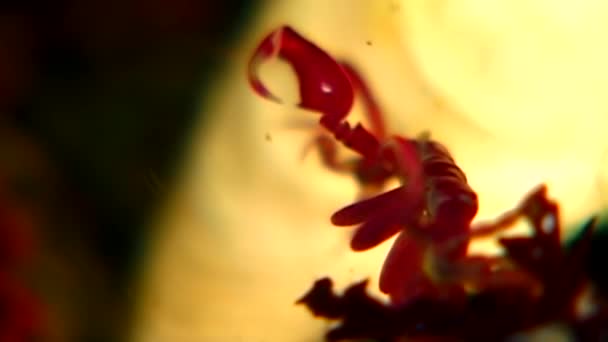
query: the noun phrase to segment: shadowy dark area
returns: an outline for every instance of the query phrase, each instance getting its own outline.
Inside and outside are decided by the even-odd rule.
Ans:
[[[340,322],[328,331],[326,337],[330,341],[374,340],[379,341],[397,341],[405,337],[417,341],[505,341],[519,333],[557,322],[570,328],[576,341],[605,341],[608,336],[608,309],[605,289],[593,289],[587,293],[592,282],[585,269],[585,263],[591,254],[592,238],[596,225],[596,219],[591,219],[582,227],[578,236],[565,247],[561,244],[559,227],[549,232],[543,230],[542,223],[544,215],[557,215],[557,205],[546,198],[544,193],[538,193],[524,208],[525,215],[534,228],[534,234],[530,237],[503,238],[499,240],[506,251],[505,257],[510,259],[520,268],[539,282],[538,287],[523,283],[504,281],[491,282],[479,292],[468,295],[461,291],[454,291],[442,296],[424,296],[406,304],[386,304],[368,295],[366,291],[367,281],[354,284],[347,288],[341,296],[333,292],[331,278],[320,279],[297,303],[306,305],[314,316]],[[590,296],[590,307],[581,310],[582,296]]]
[[[183,0],[61,1],[17,1],[0,3],[0,200],[7,214],[0,218],[1,247],[5,249],[27,239],[28,258],[3,257],[0,278],[0,297],[6,299],[25,298],[12,307],[33,306],[39,312],[22,315],[24,324],[10,333],[20,337],[18,330],[52,340],[117,341],[128,329],[133,275],[145,249],[146,219],[163,198],[164,188],[172,183],[176,165],[193,126],[201,120],[199,108],[204,99],[205,89],[213,86],[213,79],[221,73],[225,57],[253,14],[256,2],[244,0],[214,1]],[[2,282],[27,288],[27,295],[19,296]]]
[[[591,243],[591,248],[586,265],[590,276],[592,278],[595,285],[608,296],[608,267],[605,265],[608,265],[608,221],[604,219],[599,223]]]

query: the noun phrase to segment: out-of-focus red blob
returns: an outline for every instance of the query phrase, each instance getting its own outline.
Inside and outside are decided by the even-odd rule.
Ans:
[[[31,223],[27,216],[19,209],[7,202],[6,196],[0,193],[0,264],[3,265],[17,266],[28,261],[33,254],[33,240]]]
[[[32,293],[28,288],[26,284],[15,275],[5,270],[0,272],[0,300],[2,304],[1,309],[3,313],[2,320],[0,323],[0,342],[24,341],[28,341],[34,338],[41,337],[43,333],[42,307],[40,301]]]
[[[0,341],[25,341],[42,336],[43,332],[43,312],[41,303],[29,288],[29,284],[22,278],[23,270],[27,268],[35,252],[35,245],[32,226],[27,214],[20,208],[11,202],[10,196],[2,189],[0,189],[0,308],[2,315],[0,322]],[[5,184],[0,183],[0,187]]]

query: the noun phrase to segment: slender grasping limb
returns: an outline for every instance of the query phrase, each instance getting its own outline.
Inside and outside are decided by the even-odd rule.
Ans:
[[[527,194],[516,208],[504,213],[495,222],[478,224],[469,232],[456,236],[441,244],[436,243],[430,247],[430,251],[426,269],[430,271],[428,275],[437,281],[446,282],[464,282],[472,285],[477,288],[510,284],[514,286],[525,286],[536,289],[538,285],[538,281],[524,271],[515,269],[511,261],[501,256],[468,256],[457,259],[443,257],[449,255],[452,250],[475,238],[494,235],[499,232],[512,227],[519,219],[530,216],[530,212],[535,210],[539,203],[539,198],[544,198],[546,190],[546,185],[539,185]]]
[[[348,63],[342,62],[341,65],[348,76],[354,89],[356,94],[360,96],[364,104],[365,114],[369,121],[370,127],[370,131],[380,140],[384,140],[386,137],[386,126],[384,120],[384,115],[375,97],[358,71]]]
[[[335,140],[322,133],[318,133],[312,141],[306,147],[305,152],[308,152],[315,144],[318,148],[324,165],[331,170],[342,173],[349,172],[355,175],[360,187],[360,193],[357,198],[368,198],[380,192],[383,188],[386,181],[393,176],[390,171],[381,165],[375,160],[358,159],[353,159],[346,161],[338,161],[337,156],[337,148]],[[340,63],[349,78],[356,95],[362,100],[364,107],[364,112],[370,124],[369,132],[373,135],[380,141],[386,140],[386,130],[382,112],[378,103],[363,78],[356,69],[347,63]]]
[[[445,242],[436,246],[438,251],[444,253],[461,244],[472,239],[485,237],[494,235],[500,232],[513,227],[516,221],[528,215],[527,213],[531,207],[535,206],[535,200],[546,191],[546,185],[539,185],[530,191],[518,205],[517,207],[504,213],[493,222],[485,222],[474,224],[471,229],[471,230],[463,234],[457,235],[451,238]]]

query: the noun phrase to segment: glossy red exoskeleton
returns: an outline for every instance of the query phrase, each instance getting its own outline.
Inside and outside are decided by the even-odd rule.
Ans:
[[[455,288],[461,290],[463,282],[473,288],[481,288],[497,281],[522,281],[529,284],[524,272],[513,270],[500,258],[467,256],[467,249],[471,238],[492,233],[510,226],[521,214],[522,205],[508,212],[491,224],[471,225],[478,209],[477,195],[468,184],[464,173],[458,166],[445,146],[427,136],[412,138],[395,135],[387,135],[381,110],[363,79],[352,66],[335,61],[329,54],[285,25],[265,37],[250,60],[248,72],[249,82],[258,95],[277,102],[282,102],[264,86],[258,75],[259,64],[273,58],[280,58],[291,64],[299,80],[300,92],[299,107],[321,113],[320,124],[326,132],[315,139],[325,165],[333,170],[353,172],[361,186],[374,189],[372,196],[350,205],[334,213],[330,221],[337,226],[359,225],[351,241],[351,248],[357,251],[368,250],[400,232],[383,266],[380,281],[380,289],[391,297],[392,302],[400,304],[430,294],[436,296]],[[370,128],[358,123],[353,126],[346,119],[353,105],[356,93],[362,98]],[[350,163],[339,161],[336,156],[336,141],[360,155],[355,161]],[[395,189],[382,193],[384,185],[391,178],[397,178],[401,185]]]

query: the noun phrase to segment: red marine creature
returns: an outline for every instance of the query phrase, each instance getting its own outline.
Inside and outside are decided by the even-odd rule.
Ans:
[[[404,304],[425,295],[439,295],[462,291],[462,287],[451,285],[466,283],[470,288],[481,289],[497,282],[512,281],[530,286],[533,280],[523,272],[514,270],[501,258],[467,256],[468,243],[473,237],[490,234],[510,226],[522,214],[519,208],[506,213],[496,223],[474,226],[470,225],[478,209],[477,196],[467,182],[465,175],[444,146],[426,136],[415,138],[386,135],[381,110],[360,75],[349,65],[337,62],[325,52],[286,26],[273,32],[261,42],[249,64],[249,82],[257,94],[280,103],[280,100],[260,82],[257,71],[260,64],[274,57],[284,59],[292,65],[299,80],[301,101],[299,107],[321,113],[320,124],[336,140],[361,156],[352,164],[337,161],[335,141],[328,135],[322,135],[316,139],[325,165],[334,170],[349,170],[355,174],[361,186],[375,189],[374,196],[349,205],[333,214],[330,221],[337,226],[359,225],[351,241],[351,248],[356,251],[367,250],[399,233],[384,264],[380,279],[380,289],[390,296],[393,303]],[[353,126],[346,121],[357,92],[362,98],[371,130],[359,123]],[[381,194],[384,183],[391,178],[400,179],[401,186]],[[545,190],[541,187],[529,196]]]
[[[372,189],[371,195],[334,213],[330,220],[337,226],[359,225],[351,241],[351,249],[359,251],[369,249],[399,233],[383,266],[379,288],[391,298],[389,305],[380,302],[365,293],[366,281],[352,285],[341,295],[334,294],[330,278],[320,279],[298,303],[305,304],[315,316],[342,321],[326,334],[328,340],[376,339],[384,341],[399,341],[403,338],[428,341],[489,341],[517,337],[516,333],[552,322],[565,323],[573,337],[586,341],[604,340],[608,334],[608,302],[602,292],[586,290],[592,287],[586,269],[596,220],[592,217],[581,229],[578,237],[566,247],[562,246],[558,204],[548,199],[545,185],[537,186],[515,207],[490,224],[471,224],[478,208],[477,196],[468,184],[465,176],[445,147],[427,136],[412,138],[386,135],[382,112],[361,76],[349,65],[337,62],[325,52],[289,27],[281,27],[263,40],[249,63],[249,80],[256,94],[280,102],[259,80],[257,71],[260,64],[274,57],[284,59],[293,66],[300,84],[300,107],[321,113],[320,126],[327,131],[314,139],[324,163],[330,170],[353,173],[363,189]],[[504,254],[492,257],[467,255],[468,244],[473,238],[493,234],[509,227],[518,219],[526,219],[534,229],[531,236],[497,239],[504,249]],[[362,97],[370,129],[359,123],[353,126],[346,121],[356,94]],[[337,141],[359,155],[354,161],[344,162],[337,159]],[[593,299],[586,313],[580,311],[581,295],[587,291]],[[383,193],[387,180],[399,179],[401,186]]]

